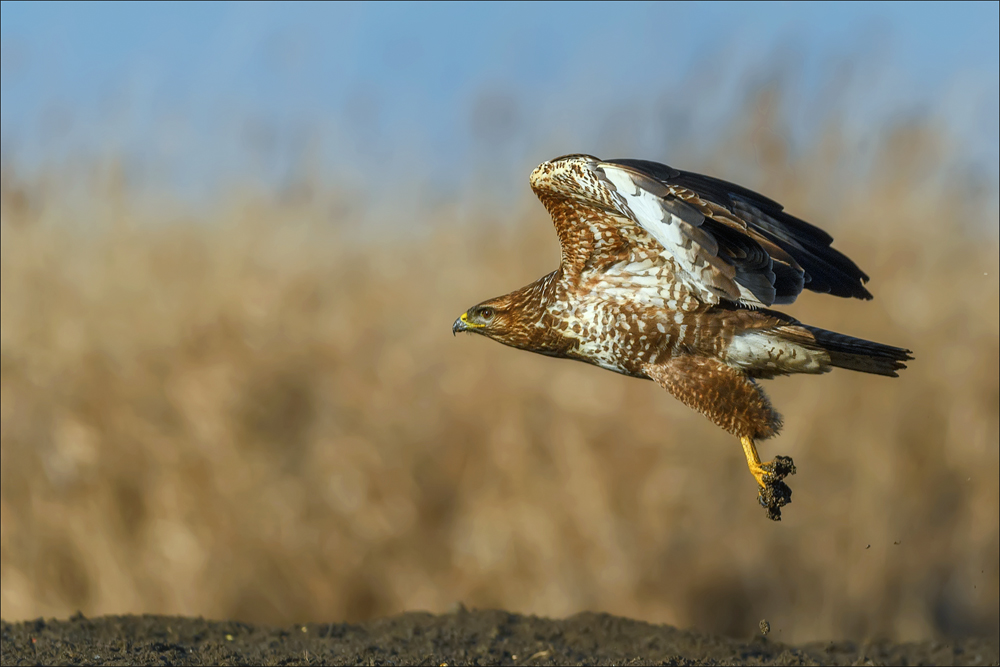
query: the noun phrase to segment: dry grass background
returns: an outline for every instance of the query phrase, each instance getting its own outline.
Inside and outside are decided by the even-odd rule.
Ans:
[[[550,225],[540,205],[465,215],[445,207],[415,221],[401,238],[357,232],[358,219],[331,194],[285,199],[247,194],[222,197],[211,214],[167,224],[131,200],[120,182],[97,169],[81,200],[66,196],[56,179],[23,182],[11,167],[3,173],[0,558],[3,619],[149,611],[277,623],[367,618],[407,610],[445,611],[454,603],[555,616],[593,610],[747,636],[765,616],[781,641],[882,636],[901,638],[997,632],[1000,585],[998,509],[998,256],[995,203],[925,174],[936,157],[933,131],[912,126],[892,132],[879,152],[873,178],[830,184],[831,136],[794,160],[779,143],[757,143],[754,157],[718,152],[682,166],[736,178],[728,162],[758,160],[746,181],[836,234],[837,245],[871,274],[875,302],[861,303],[808,294],[786,310],[812,324],[911,348],[918,358],[898,381],[835,370],[827,376],[778,379],[766,385],[786,421],[785,432],[761,450],[795,457],[794,500],[780,524],[766,521],[737,442],[653,385],[574,363],[517,352],[478,338],[450,336],[450,324],[468,305],[527,283],[553,268],[559,254]]]

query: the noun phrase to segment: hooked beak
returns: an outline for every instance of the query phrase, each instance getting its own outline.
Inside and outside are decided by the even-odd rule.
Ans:
[[[467,312],[461,315],[454,323],[452,327],[453,336],[458,334],[456,333],[468,331],[470,328],[468,324],[468,316]]]

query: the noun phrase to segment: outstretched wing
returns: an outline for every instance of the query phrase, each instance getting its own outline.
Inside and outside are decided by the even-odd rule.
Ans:
[[[669,194],[693,206],[714,223],[720,223],[755,240],[774,259],[776,303],[790,303],[804,288],[811,291],[868,300],[873,297],[863,285],[870,279],[852,260],[830,246],[834,239],[823,230],[785,212],[779,203],[740,186],[707,176],[682,171],[654,162],[639,160],[620,159],[607,162],[653,180],[666,188]]]
[[[726,300],[757,307],[793,301],[804,287],[841,296],[872,298],[861,283],[868,278],[846,257],[829,247],[832,239],[821,230],[782,212],[780,205],[740,187],[650,162],[631,160],[602,161],[591,156],[577,155],[542,163],[531,176],[532,187],[552,216],[562,248],[564,271],[581,275],[589,271],[621,285],[646,285],[651,281],[671,284],[670,298],[693,296],[706,305]]]

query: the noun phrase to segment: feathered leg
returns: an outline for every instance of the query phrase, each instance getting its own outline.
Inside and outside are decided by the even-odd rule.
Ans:
[[[719,426],[740,438],[750,471],[759,485],[759,502],[767,511],[768,519],[781,520],[781,507],[791,502],[791,491],[783,479],[796,471],[791,458],[780,455],[770,462],[762,463],[756,450],[755,441],[776,435],[781,426],[781,417],[772,407],[766,396],[754,381],[739,371],[715,359],[704,357],[680,356],[663,363],[643,365],[645,374],[686,405],[702,413]]]

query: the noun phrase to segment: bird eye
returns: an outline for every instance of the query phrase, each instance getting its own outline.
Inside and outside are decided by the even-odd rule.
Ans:
[[[484,320],[491,320],[494,316],[494,309],[486,307],[480,310],[479,315]]]

